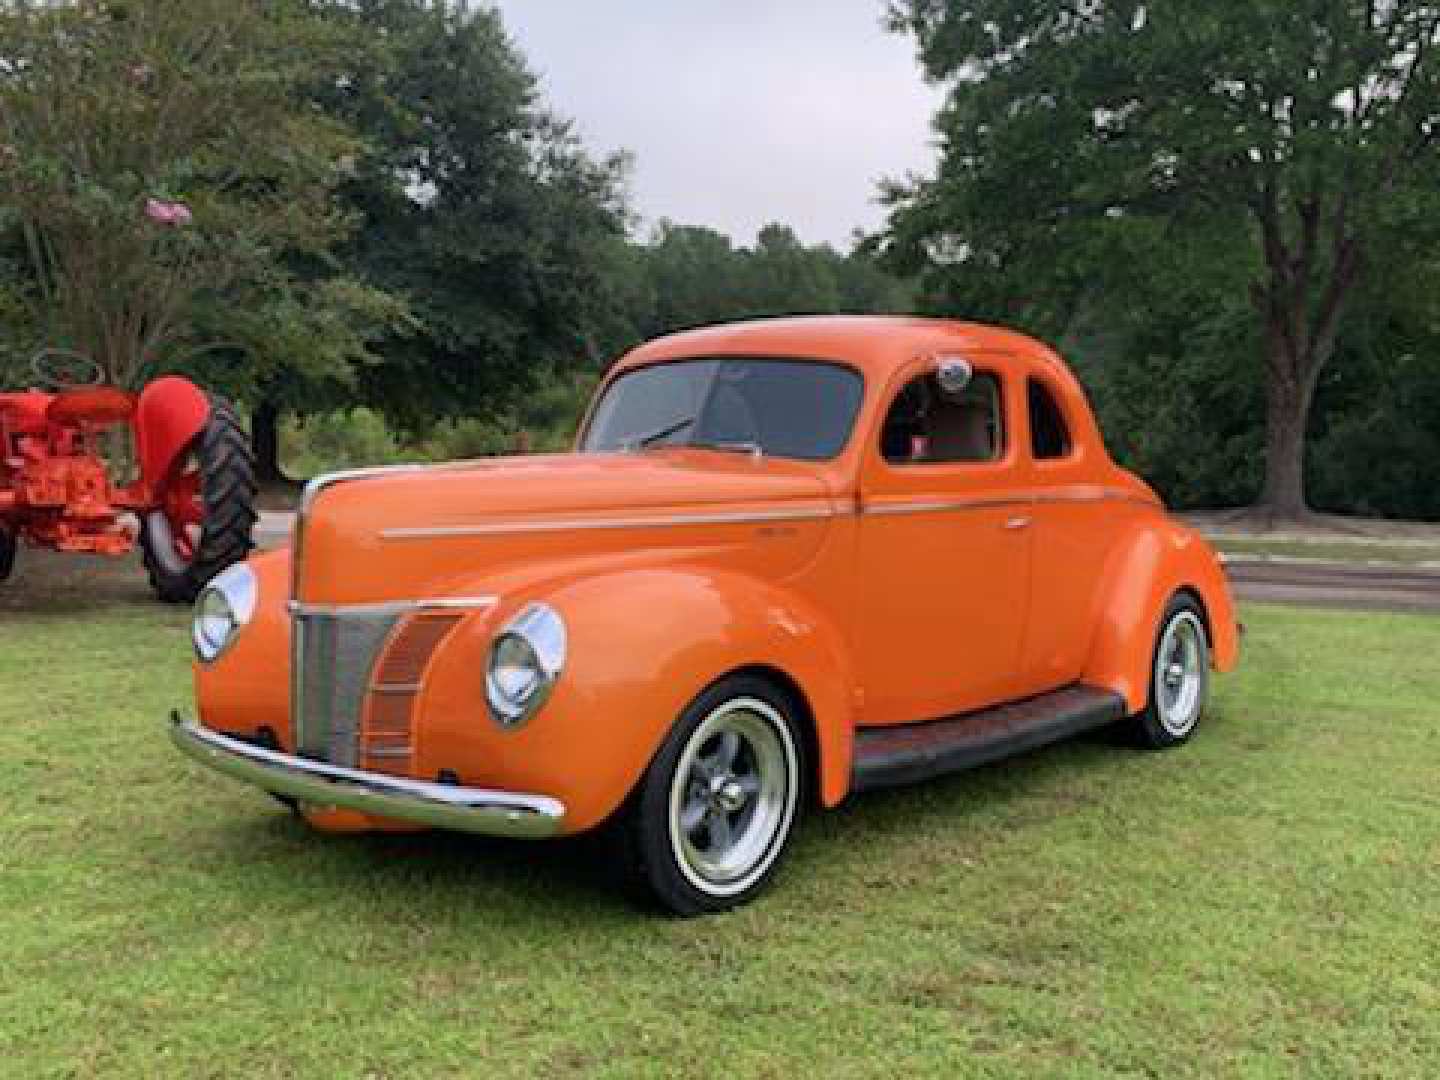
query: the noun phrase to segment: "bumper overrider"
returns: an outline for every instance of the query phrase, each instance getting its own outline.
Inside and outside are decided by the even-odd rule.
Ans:
[[[344,808],[384,818],[452,830],[504,837],[543,838],[560,832],[566,815],[564,804],[551,797],[429,782],[344,767],[279,752],[217,732],[175,712],[171,714],[171,739],[181,751],[208,767],[272,793],[315,806]]]

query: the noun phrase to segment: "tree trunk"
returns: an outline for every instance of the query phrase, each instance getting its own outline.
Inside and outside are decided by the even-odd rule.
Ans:
[[[253,410],[251,417],[251,444],[255,459],[256,478],[261,486],[278,486],[289,482],[280,469],[279,454],[279,406],[271,399],[262,399]]]
[[[1320,194],[1299,197],[1293,209],[1299,228],[1293,242],[1287,243],[1277,185],[1266,182],[1258,208],[1268,280],[1252,285],[1252,297],[1266,330],[1266,454],[1264,486],[1255,511],[1269,520],[1301,520],[1311,515],[1305,497],[1304,468],[1305,435],[1318,377],[1335,352],[1342,311],[1360,268],[1360,242],[1348,226],[1349,192],[1342,192],[1330,208],[1329,223],[1332,234],[1328,252],[1322,252],[1322,227],[1326,220]]]
[[[1267,376],[1266,452],[1264,485],[1259,503],[1276,519],[1302,519],[1310,513],[1305,497],[1304,472],[1305,437],[1315,382],[1314,376],[1297,378],[1291,375],[1290,363],[1277,363],[1272,357]]]

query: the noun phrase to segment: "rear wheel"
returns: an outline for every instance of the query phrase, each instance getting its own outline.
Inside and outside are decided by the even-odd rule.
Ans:
[[[1208,641],[1200,606],[1189,594],[1179,593],[1171,599],[1162,616],[1152,656],[1148,701],[1145,709],[1127,721],[1128,732],[1135,741],[1148,748],[1162,749],[1185,742],[1191,737],[1202,716],[1208,696],[1210,658]]]
[[[622,821],[625,856],[632,879],[675,915],[690,916],[725,910],[748,902],[768,885],[786,849],[799,813],[805,774],[804,746],[790,701],[765,680],[743,675],[722,680],[697,698],[683,713],[642,778]]]
[[[215,574],[245,557],[253,545],[251,535],[256,517],[254,467],[248,440],[231,405],[218,398],[212,398],[210,417],[172,473],[156,493],[157,507],[143,516],[140,540],[145,565],[156,596],[164,602],[189,603]]]

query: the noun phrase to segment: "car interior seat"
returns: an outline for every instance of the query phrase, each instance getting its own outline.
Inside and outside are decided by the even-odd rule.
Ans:
[[[926,458],[932,461],[986,461],[995,458],[995,445],[989,422],[991,410],[984,402],[973,400],[956,400],[939,397],[932,405],[925,416]]]

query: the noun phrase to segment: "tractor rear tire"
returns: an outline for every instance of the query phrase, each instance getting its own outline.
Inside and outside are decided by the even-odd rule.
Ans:
[[[150,583],[159,600],[169,603],[190,603],[216,574],[244,558],[253,547],[252,532],[257,517],[255,502],[257,489],[250,443],[231,404],[212,396],[210,418],[188,449],[200,472],[200,489],[205,511],[193,557],[186,559],[177,549],[169,520],[157,509],[142,518],[140,544]]]
[[[18,545],[18,537],[4,528],[0,528],[0,582],[7,580],[13,571]]]

